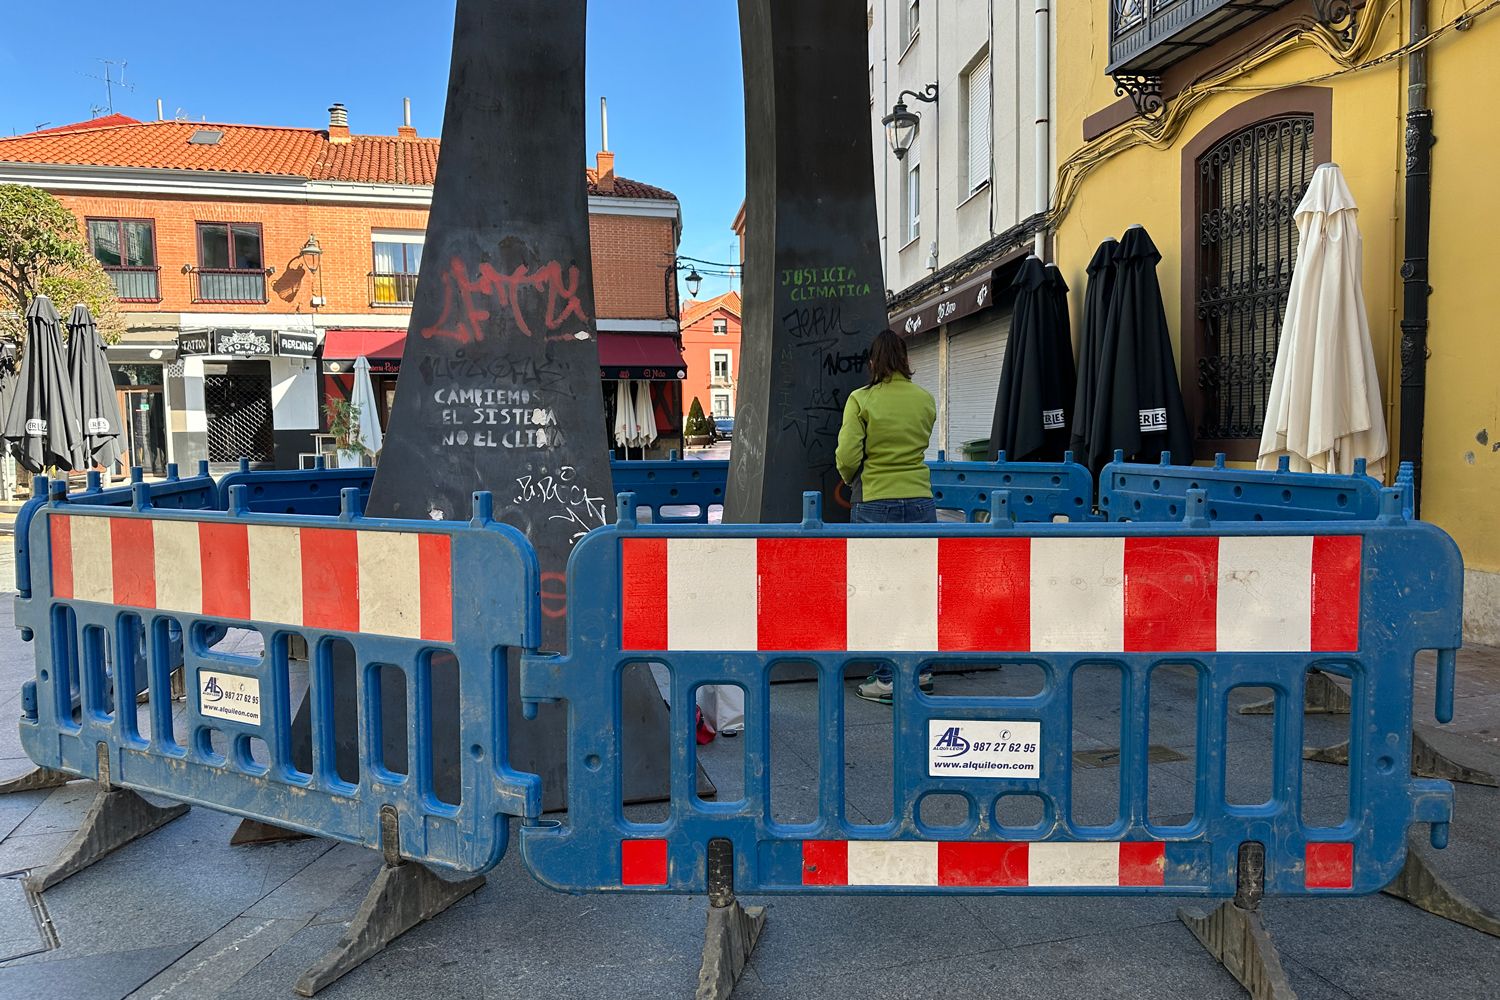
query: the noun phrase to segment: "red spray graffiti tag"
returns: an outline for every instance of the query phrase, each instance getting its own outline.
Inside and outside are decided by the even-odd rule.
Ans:
[[[480,265],[477,277],[471,278],[469,265],[456,257],[443,275],[444,301],[443,313],[436,323],[422,331],[424,339],[443,338],[469,345],[485,339],[484,325],[491,317],[491,307],[508,308],[517,327],[528,336],[535,335],[526,317],[526,306],[536,302],[544,295],[546,308],[543,321],[548,332],[557,331],[571,317],[583,325],[590,321],[578,296],[581,276],[578,266],[568,268],[566,275],[560,262],[552,261],[533,271],[522,265],[509,274],[502,274],[487,263]],[[555,339],[570,339],[573,334],[569,333]]]

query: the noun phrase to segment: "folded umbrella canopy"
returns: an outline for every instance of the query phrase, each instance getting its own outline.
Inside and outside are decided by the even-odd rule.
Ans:
[[[1289,455],[1292,470],[1351,474],[1357,458],[1367,459],[1369,475],[1382,478],[1389,447],[1362,285],[1362,238],[1357,225],[1357,206],[1339,168],[1332,163],[1319,166],[1295,215],[1300,240],[1259,448],[1259,468],[1276,469],[1280,455]]]
[[[634,444],[643,449],[655,442],[658,436],[658,429],[648,380],[636,383],[635,413],[636,437]]]
[[[1113,295],[1117,271],[1116,256],[1120,243],[1112,237],[1101,243],[1087,268],[1088,281],[1085,293],[1084,316],[1078,351],[1077,386],[1071,424],[1070,446],[1081,461],[1089,462],[1093,415],[1102,375],[1100,363],[1107,319]]]
[[[65,470],[86,467],[82,444],[82,434],[64,360],[60,318],[50,298],[39,294],[31,302],[26,311],[27,337],[18,378],[0,433],[21,465],[35,474],[50,468]]]
[[[631,379],[616,380],[616,397],[614,431],[614,439],[617,446],[628,448],[633,447],[639,434],[639,426],[633,396]]]
[[[378,408],[370,373],[370,366],[366,357],[362,356],[355,361],[350,401],[357,409],[358,425],[353,436],[353,443],[361,446],[371,456],[378,454],[383,446],[383,434],[379,423]]]
[[[68,323],[69,336],[67,351],[68,380],[71,387],[81,429],[85,465],[108,468],[125,453],[122,422],[116,389],[110,372],[104,345],[91,312],[85,304],[77,304]]]
[[[993,461],[1001,451],[1012,461],[1059,461],[1068,445],[1068,419],[1074,400],[1076,379],[1066,298],[1067,286],[1059,271],[1033,255],[1024,261],[1014,283],[1017,295],[1005,352],[990,443],[990,456]]]
[[[1123,450],[1128,460],[1157,461],[1162,451],[1170,451],[1175,464],[1191,464],[1194,438],[1188,425],[1156,270],[1162,257],[1144,227],[1132,226],[1122,238],[1117,255],[1117,274],[1099,359],[1100,382],[1091,424],[1089,463],[1095,468],[1109,461],[1114,450]]]

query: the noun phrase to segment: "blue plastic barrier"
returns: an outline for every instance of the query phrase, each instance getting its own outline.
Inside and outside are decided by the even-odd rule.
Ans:
[[[1165,454],[1160,465],[1125,464],[1122,453],[1117,451],[1113,462],[1105,466],[1100,475],[1099,507],[1109,521],[1156,521],[1180,519],[1184,514],[1188,490],[1203,490],[1207,496],[1209,521],[1282,521],[1373,520],[1382,513],[1381,483],[1365,474],[1363,459],[1358,462],[1355,476],[1288,472],[1284,459],[1278,472],[1226,468],[1224,455],[1217,456],[1214,467],[1172,466]],[[1410,489],[1404,490],[1403,509],[1410,512]]]
[[[963,513],[965,521],[973,523],[988,518],[992,496],[998,491],[1008,491],[1011,516],[1021,522],[1048,522],[1058,519],[1081,521],[1090,519],[1094,486],[1088,467],[1075,463],[1070,451],[1061,463],[1007,462],[1003,452],[997,462],[949,462],[941,452],[937,461],[930,464],[934,500],[939,510],[955,510]]]
[[[314,469],[301,470],[251,471],[247,461],[241,460],[239,470],[223,477],[218,483],[218,509],[227,510],[230,490],[243,485],[248,509],[257,513],[292,514],[335,516],[341,511],[343,490],[358,490],[360,512],[365,509],[375,474],[375,468],[364,467],[332,469],[325,468],[320,457]]]
[[[507,815],[534,814],[542,802],[539,778],[508,769],[504,704],[506,648],[535,648],[539,641],[538,568],[533,550],[517,530],[493,521],[490,497],[478,495],[472,522],[416,522],[359,518],[357,490],[347,490],[340,517],[270,516],[246,512],[243,487],[232,492],[230,512],[178,512],[152,508],[146,485],[138,484],[130,509],[60,500],[33,510],[27,529],[32,590],[17,599],[16,621],[37,648],[37,675],[23,686],[21,738],[29,757],[45,767],[96,779],[103,754],[113,783],[368,847],[382,845],[382,810],[396,810],[402,856],[457,870],[480,873],[498,863],[508,843]],[[434,785],[431,725],[433,675],[439,670],[458,670],[461,711],[461,802],[442,802]],[[338,774],[334,752],[334,668],[340,655],[354,661],[359,689],[358,776],[354,781]],[[402,674],[407,738],[406,771],[399,773],[383,759],[382,703],[388,689],[379,677],[393,669]],[[304,681],[311,687],[311,770],[301,772],[294,761],[291,709]],[[188,696],[184,725],[174,726],[169,676],[180,654],[185,661]],[[258,634],[263,650],[250,655],[215,650],[215,638],[230,628]],[[312,653],[307,667],[291,657],[295,637]],[[134,692],[149,688],[149,703],[137,706]]]
[[[669,461],[612,461],[612,478],[616,494],[633,493],[639,508],[649,509],[649,519],[654,523],[691,524],[708,524],[712,507],[723,507],[729,467],[728,460],[682,460],[674,454]]]
[[[1387,492],[1381,518],[1356,524],[1210,524],[1201,491],[1188,497],[1191,519],[1179,523],[890,526],[824,526],[812,496],[803,525],[700,528],[636,524],[629,515],[581,540],[570,563],[570,655],[524,657],[520,693],[527,704],[565,699],[570,707],[568,821],[523,826],[520,841],[527,867],[544,883],[568,891],[704,892],[708,842],[727,839],[734,848],[736,889],[743,893],[1154,893],[1227,897],[1235,893],[1237,850],[1251,841],[1266,847],[1265,891],[1277,895],[1373,893],[1391,882],[1406,858],[1408,826],[1430,822],[1434,844],[1446,844],[1452,786],[1410,776],[1413,659],[1419,649],[1438,649],[1437,718],[1451,719],[1455,648],[1459,645],[1462,569],[1457,547],[1440,529],[1402,518],[1396,491]],[[632,823],[621,811],[620,675],[625,666],[662,663],[671,671],[671,704],[692,705],[700,685],[736,684],[745,690],[744,799],[707,803],[696,798],[693,714],[673,713],[671,814],[663,823]],[[893,820],[873,827],[851,819],[845,808],[844,665],[879,659],[895,669]],[[1312,668],[1349,678],[1354,702],[1349,814],[1336,826],[1317,828],[1301,820],[1302,717],[1303,681]],[[773,821],[769,798],[779,762],[771,743],[769,675],[776,663],[815,663],[820,676],[818,815],[796,825]],[[1154,668],[1188,664],[1197,675],[1196,806],[1185,824],[1153,824],[1147,813],[1148,704]],[[1112,823],[1085,826],[1072,813],[1073,675],[1103,663],[1121,671],[1121,808]],[[1226,801],[1225,746],[1229,695],[1244,685],[1271,688],[1277,701],[1270,800],[1253,806]],[[935,662],[1032,664],[1046,677],[1033,697],[939,697],[919,693],[917,672]],[[937,827],[921,819],[923,798],[955,794],[968,800],[968,821],[957,827]],[[1009,794],[1041,797],[1046,813],[1034,827],[1002,826],[998,801]]]

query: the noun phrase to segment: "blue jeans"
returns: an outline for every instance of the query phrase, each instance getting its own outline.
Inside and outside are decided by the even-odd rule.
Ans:
[[[915,498],[911,499],[888,499],[857,503],[853,506],[851,519],[852,523],[905,523],[909,524],[936,523],[937,519],[935,504],[933,498]]]
[[[851,519],[852,523],[868,524],[873,523],[897,523],[916,524],[937,522],[935,503],[932,498],[912,498],[908,499],[887,499],[858,503],[853,506]],[[882,663],[875,666],[873,676],[888,683],[893,680],[893,674],[889,665]]]

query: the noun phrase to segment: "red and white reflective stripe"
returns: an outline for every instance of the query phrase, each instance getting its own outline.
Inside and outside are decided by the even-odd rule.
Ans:
[[[802,845],[802,881],[804,885],[853,886],[946,886],[1077,887],[1164,886],[1167,848],[1164,842],[1042,843],[1004,842],[806,841]]]
[[[706,650],[911,652],[1351,652],[1358,648],[1362,536],[1158,537],[956,538],[627,538],[622,541],[622,648],[629,650]]]
[[[273,526],[238,523],[51,514],[49,518],[54,597],[189,614],[443,642],[453,641],[452,537],[446,534]]]

